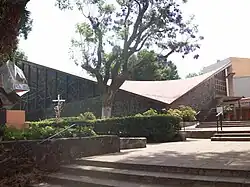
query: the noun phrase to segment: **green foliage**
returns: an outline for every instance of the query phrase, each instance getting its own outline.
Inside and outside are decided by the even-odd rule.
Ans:
[[[31,32],[32,28],[33,21],[30,16],[30,11],[26,10],[28,9],[26,7],[25,10],[24,9],[22,16],[21,14],[20,24],[19,22],[20,26],[19,31],[19,36],[21,36],[25,39],[27,39],[29,33]]]
[[[151,108],[150,109],[144,112],[143,115],[144,116],[151,116],[158,115],[158,112],[155,110]]]
[[[153,50],[149,51],[145,49],[144,49],[137,54],[130,58],[129,65],[132,69],[130,78],[131,80],[144,81],[148,81],[169,80],[173,80],[181,78],[179,77],[176,65],[170,61],[166,62],[168,63],[162,63],[164,62],[158,60],[157,56],[158,56]]]
[[[195,121],[196,119],[196,111],[191,108],[192,107],[186,106],[181,106],[177,109],[169,109],[167,112],[167,114],[173,116],[181,118],[182,120],[186,122]]]
[[[182,119],[182,115],[180,110],[178,109],[169,109],[167,112],[168,115],[180,118],[181,119]]]
[[[149,142],[162,142],[173,141],[180,129],[180,119],[173,116],[165,115],[157,115],[153,116],[134,116],[118,118],[113,118],[102,120],[98,120],[93,123],[95,132],[99,134],[106,135],[118,135],[122,137],[146,137]]]
[[[96,119],[95,115],[91,112],[86,112],[82,114],[80,114],[80,118],[84,120],[88,120],[86,121],[91,120],[96,120]]]
[[[5,141],[10,140],[30,140],[41,139],[45,139],[59,132],[64,130],[66,127],[57,127],[45,125],[44,126],[36,125],[30,125],[29,128],[20,130],[15,128],[7,128],[7,126],[4,130],[4,134],[3,138]],[[65,131],[57,135],[57,138],[79,137],[93,136],[97,135],[96,134],[91,126],[77,126],[76,128],[72,128]]]
[[[181,112],[182,117],[183,121],[195,121],[196,119],[196,111],[189,106],[180,106],[179,109]]]

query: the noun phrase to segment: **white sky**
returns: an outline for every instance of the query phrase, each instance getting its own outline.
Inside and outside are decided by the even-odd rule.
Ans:
[[[250,42],[250,29],[249,24],[250,10],[250,0],[190,0],[185,6],[184,13],[189,15],[194,14],[196,17],[196,22],[199,26],[200,34],[205,37],[199,52],[200,57],[198,60],[194,60],[191,55],[184,59],[175,55],[172,59],[177,66],[179,73],[182,77],[191,72],[197,72],[203,67],[216,62],[217,59],[221,60],[231,56],[240,57],[250,57],[250,49],[248,49]],[[20,48],[25,52],[28,57],[29,61],[44,65],[71,73],[80,73],[80,67],[76,67],[74,63],[69,58],[69,53],[70,41],[74,35],[75,28],[75,24],[82,21],[83,17],[78,14],[71,11],[61,11],[56,7],[54,6],[55,0],[31,0],[28,4],[28,8],[31,12],[34,20],[32,32],[29,35],[27,41],[21,40],[20,44]]]

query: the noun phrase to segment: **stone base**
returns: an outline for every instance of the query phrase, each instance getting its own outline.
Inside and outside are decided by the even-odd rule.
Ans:
[[[122,137],[124,138],[120,138],[120,149],[129,149],[142,148],[146,148],[147,140],[145,137]]]

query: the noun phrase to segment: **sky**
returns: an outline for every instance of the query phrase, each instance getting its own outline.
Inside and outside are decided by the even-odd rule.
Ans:
[[[198,60],[194,60],[191,55],[182,60],[181,55],[174,55],[171,60],[176,64],[181,77],[185,77],[188,73],[197,72],[204,67],[214,63],[218,60],[222,60],[231,57],[239,57],[250,58],[250,52],[249,48],[250,40],[250,28],[249,24],[250,10],[250,0],[189,0],[187,4],[182,9],[186,16],[194,14],[195,16],[195,21],[199,26],[199,34],[206,38],[202,42],[201,49],[197,51],[200,56]],[[78,12],[68,11],[62,11],[55,7],[55,0],[31,0],[27,6],[31,12],[31,16],[33,20],[33,28],[26,41],[21,39],[19,46],[27,55],[29,61],[44,65],[64,71],[75,74],[87,75],[81,71],[81,68],[76,66],[70,58],[69,51],[71,39],[75,36],[75,27],[76,23],[80,22],[84,19]]]

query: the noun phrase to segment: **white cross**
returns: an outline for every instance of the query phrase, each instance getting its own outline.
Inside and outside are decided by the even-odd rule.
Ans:
[[[61,102],[65,102],[65,100],[60,98],[60,94],[58,94],[57,100],[52,100],[53,102],[57,102],[59,104]]]
[[[66,101],[63,99],[61,99],[59,93],[57,99],[58,100],[52,100],[52,102],[57,102],[57,106],[54,108],[56,113],[56,117],[57,119],[60,118],[60,114],[62,109],[62,104]]]

